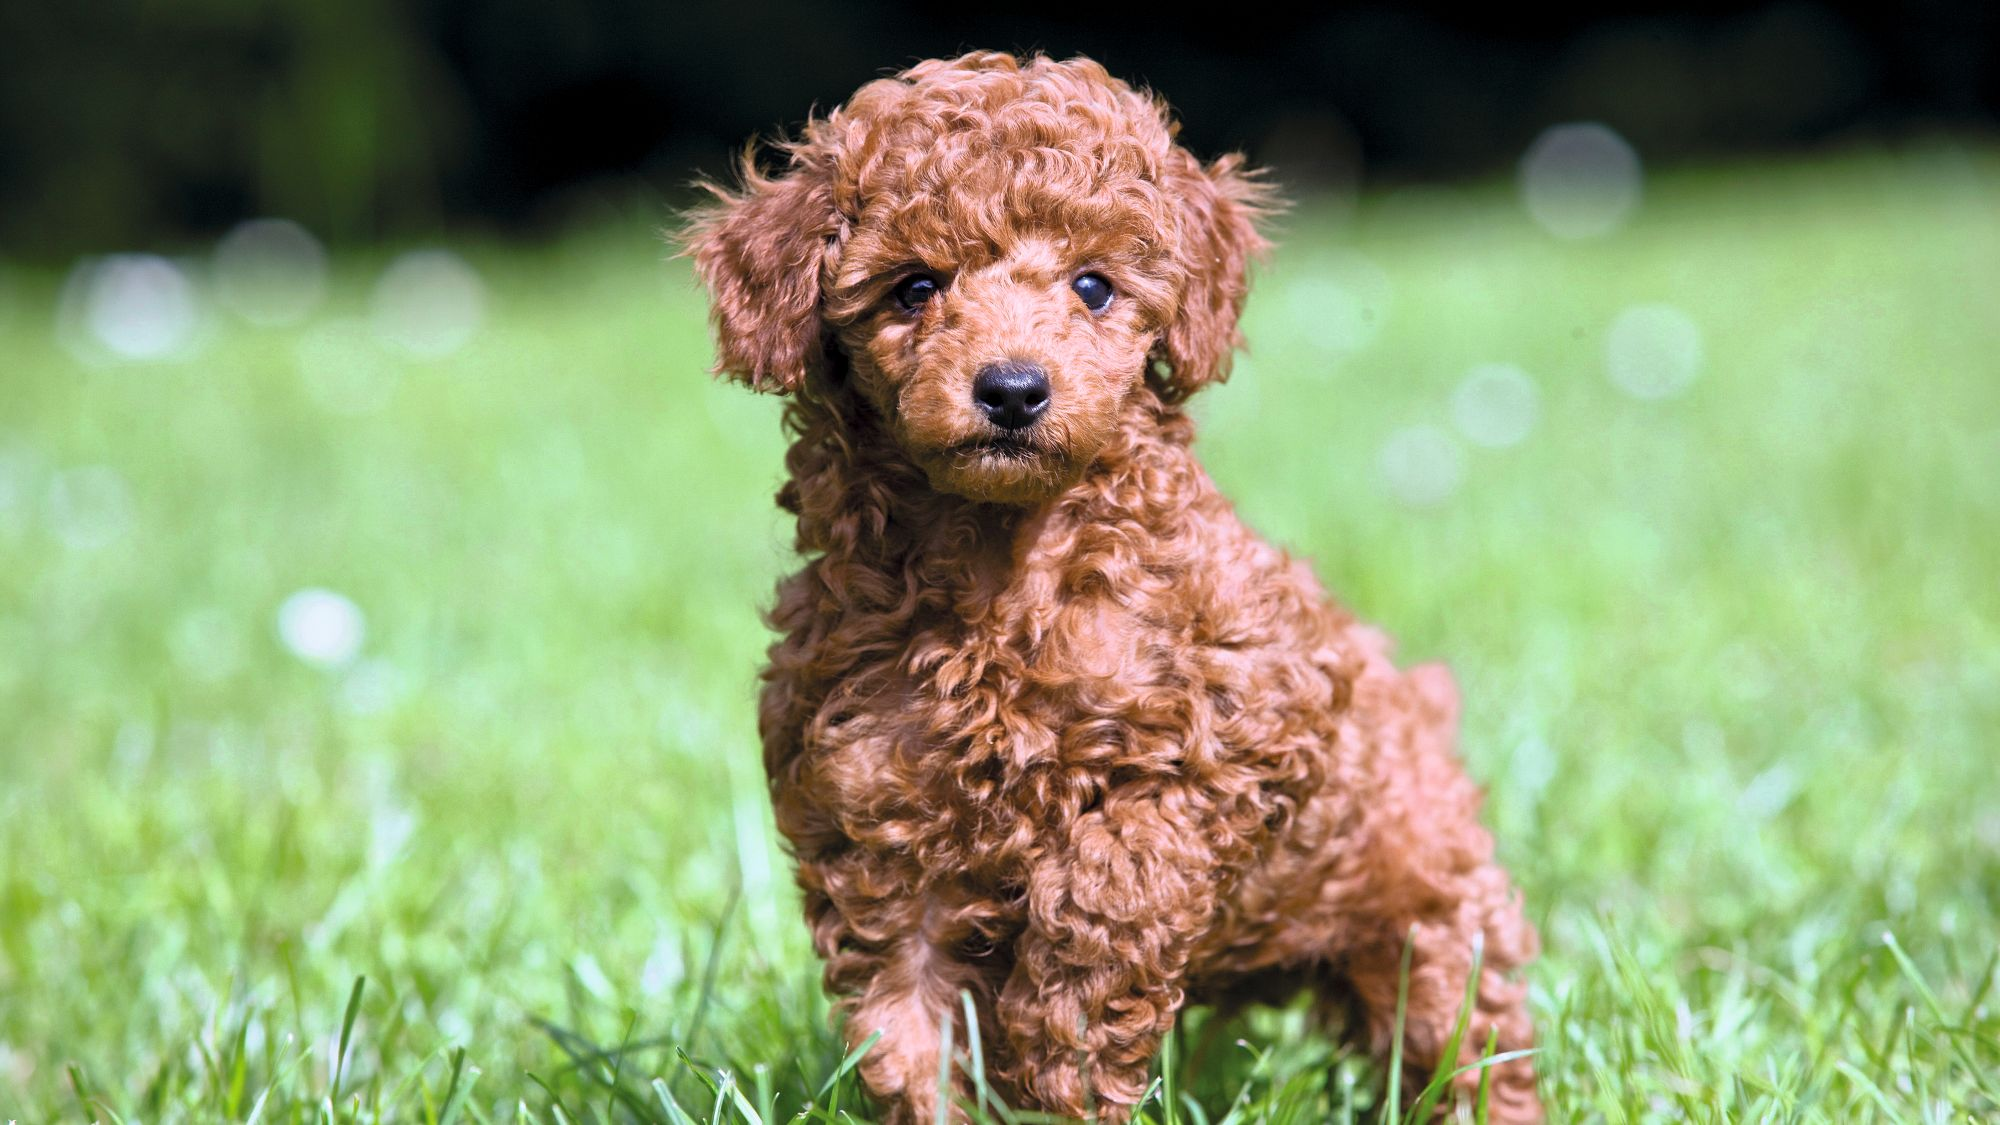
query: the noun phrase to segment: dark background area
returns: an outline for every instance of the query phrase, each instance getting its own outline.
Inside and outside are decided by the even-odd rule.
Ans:
[[[1599,120],[1620,131],[1649,163],[1884,140],[1933,131],[1991,132],[2000,102],[2000,5],[1981,2],[1713,4],[1558,14],[1497,5],[1472,14],[1445,7],[1342,6],[1289,15],[1274,6],[1226,5],[1193,15],[1127,3],[1014,4],[1004,16],[885,0],[686,6],[647,0],[432,0],[402,6],[385,0],[84,0],[79,3],[14,1],[0,6],[0,256],[37,258],[206,238],[249,215],[285,215],[338,242],[393,238],[443,225],[532,233],[560,226],[609,201],[675,202],[698,172],[719,173],[748,136],[770,135],[838,102],[862,82],[921,58],[982,46],[1085,54],[1171,98],[1198,153],[1245,149],[1296,192],[1504,172],[1541,129],[1560,120]]]

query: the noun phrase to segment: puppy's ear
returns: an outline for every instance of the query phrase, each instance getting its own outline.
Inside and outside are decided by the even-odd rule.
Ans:
[[[1205,168],[1183,152],[1184,161],[1173,177],[1182,213],[1179,255],[1188,280],[1178,312],[1166,327],[1155,353],[1156,390],[1169,401],[1180,401],[1199,388],[1228,378],[1233,350],[1242,343],[1238,322],[1247,292],[1249,263],[1270,248],[1257,224],[1277,207],[1272,190],[1244,168],[1240,155],[1225,156]]]
[[[823,271],[836,253],[840,219],[833,201],[830,166],[824,154],[805,144],[788,146],[789,165],[776,176],[761,175],[748,152],[743,159],[740,192],[706,184],[718,202],[696,213],[680,238],[711,298],[711,319],[717,347],[716,370],[761,391],[794,392],[824,365],[826,348],[820,312]]]

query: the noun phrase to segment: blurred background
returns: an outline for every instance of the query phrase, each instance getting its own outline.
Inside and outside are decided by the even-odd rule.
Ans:
[[[1990,131],[2000,99],[2000,8],[1970,0],[1921,0],[1893,5],[1796,1],[1543,9],[1442,5],[1257,5],[1190,18],[1122,4],[1028,3],[986,18],[949,6],[869,0],[683,4],[635,0],[556,4],[516,1],[91,0],[72,4],[10,3],[0,15],[0,254],[37,257],[183,243],[220,234],[243,218],[277,214],[339,243],[452,227],[544,234],[610,201],[680,199],[695,171],[718,172],[748,136],[770,136],[884,71],[974,46],[1092,54],[1116,73],[1166,92],[1185,118],[1187,142],[1205,154],[1244,149],[1295,188],[1331,191],[1505,171],[1549,123],[1585,118],[1609,125],[1654,163],[1798,150],[1941,131]]]
[[[0,3],[0,1121],[649,1122],[788,1120],[803,1104],[858,1108],[834,1032],[770,818],[753,727],[765,603],[795,556],[774,496],[783,470],[778,401],[711,380],[705,298],[661,235],[752,136],[771,137],[912,60],[980,46],[1086,53],[1170,98],[1198,155],[1247,150],[1295,201],[1254,284],[1234,378],[1194,398],[1203,461],[1249,524],[1308,561],[1339,598],[1398,637],[1405,659],[1448,659],[1466,699],[1462,750],[1548,951],[1531,975],[1552,1121],[2000,1121],[2000,584],[2000,4],[1779,2],[1594,8],[1212,5],[1195,18],[1136,4],[1015,4],[1004,17],[905,2],[682,4],[636,0],[5,0]],[[1175,1057],[1200,1122],[1372,1121],[1373,1079],[1291,1007],[1223,1025],[1192,1014]]]

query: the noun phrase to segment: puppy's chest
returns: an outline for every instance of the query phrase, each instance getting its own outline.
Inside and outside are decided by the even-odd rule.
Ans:
[[[1110,605],[1085,599],[1044,620],[1009,629],[956,623],[922,630],[904,649],[860,674],[875,685],[865,707],[849,709],[821,742],[822,776],[837,817],[850,836],[944,859],[946,852],[964,854],[952,862],[1007,865],[1026,858],[1039,839],[1063,826],[1091,801],[1113,773],[1139,768],[1169,769],[1181,742],[1166,732],[1172,720],[1149,712],[1148,689],[1174,674],[1176,649],[1164,628]]]

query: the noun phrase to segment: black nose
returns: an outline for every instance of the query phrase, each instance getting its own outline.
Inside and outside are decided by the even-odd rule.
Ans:
[[[1047,409],[1051,393],[1048,377],[1042,367],[1032,363],[1010,360],[986,365],[976,374],[972,389],[974,403],[994,425],[1009,431],[1024,429],[1034,423]]]

